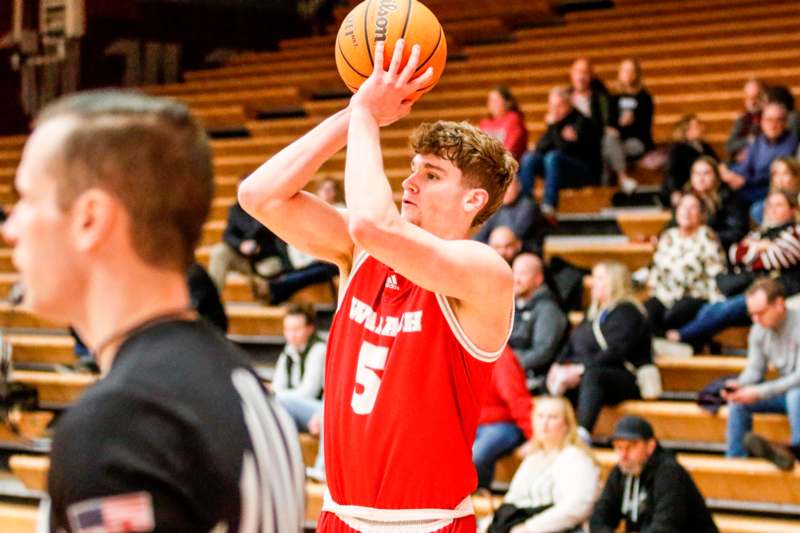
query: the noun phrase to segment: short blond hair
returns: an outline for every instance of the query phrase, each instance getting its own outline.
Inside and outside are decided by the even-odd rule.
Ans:
[[[643,313],[645,312],[641,302],[637,299],[633,290],[631,275],[629,270],[626,265],[618,261],[601,261],[594,265],[593,270],[599,267],[603,267],[606,272],[606,276],[608,280],[608,301],[601,307],[598,302],[592,300],[588,314],[588,318],[594,318],[598,312],[604,309],[609,309],[623,302],[628,302],[632,303]]]
[[[463,122],[438,121],[433,123],[423,123],[410,135],[410,144],[413,152],[424,155],[432,154],[450,161],[461,170],[466,182],[469,186],[486,190],[489,196],[488,202],[477,214],[472,222],[472,226],[480,225],[488,219],[502,204],[503,197],[510,182],[517,175],[518,163],[500,142],[471,124]]]

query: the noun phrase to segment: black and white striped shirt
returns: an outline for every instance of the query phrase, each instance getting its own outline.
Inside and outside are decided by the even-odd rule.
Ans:
[[[98,522],[126,519],[153,527],[134,530],[184,532],[290,533],[302,531],[304,514],[304,471],[297,435],[292,421],[265,392],[248,364],[246,356],[204,321],[173,321],[159,323],[133,334],[122,345],[107,376],[85,394],[59,421],[52,447],[49,489],[52,502],[50,525],[52,531],[95,531]]]

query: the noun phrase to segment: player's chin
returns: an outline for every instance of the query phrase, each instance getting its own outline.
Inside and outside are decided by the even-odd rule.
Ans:
[[[418,208],[412,204],[408,204],[404,203],[401,207],[400,216],[405,220],[411,223],[420,226],[420,217]]]

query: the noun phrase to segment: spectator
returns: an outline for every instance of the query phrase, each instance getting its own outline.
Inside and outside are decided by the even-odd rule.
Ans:
[[[751,282],[762,276],[778,277],[781,281],[788,296],[800,292],[800,226],[795,221],[797,198],[780,191],[773,191],[767,198],[765,206],[765,219],[761,229],[750,233],[742,241],[731,246],[729,253],[729,258],[735,274],[722,279],[718,278],[718,285],[727,298],[720,302],[705,304],[693,320],[676,330],[669,330],[666,334],[667,339],[692,344],[697,350],[717,332],[729,326],[748,323],[747,309],[744,291]]]
[[[270,305],[278,305],[289,299],[298,291],[311,285],[322,283],[331,283],[338,274],[338,269],[335,265],[321,261],[291,245],[286,245],[286,253],[290,269],[279,275],[268,279],[254,278],[252,283],[255,297]],[[319,184],[315,194],[322,200],[335,207],[345,207],[340,204],[341,194],[339,183],[331,178],[324,178]],[[331,284],[331,292],[335,295],[335,288]]]
[[[770,167],[770,190],[783,190],[793,195],[797,196],[800,192],[800,162],[791,157],[786,156],[774,160]],[[755,203],[751,206],[750,213],[751,218],[755,223],[761,225],[763,218],[764,200]]]
[[[564,398],[548,397],[536,398],[533,419],[533,438],[530,443],[530,452],[516,471],[502,505],[493,516],[483,521],[481,530],[486,531],[490,522],[489,532],[500,531],[509,531],[508,527],[519,524],[509,530],[515,533],[575,532],[583,531],[582,524],[590,515],[599,492],[600,472],[590,452],[577,436],[575,415],[571,405]],[[518,517],[509,521],[507,517],[512,514]]]
[[[270,277],[279,273],[285,268],[281,249],[283,245],[273,233],[243,210],[238,202],[229,208],[227,224],[223,234],[223,242],[215,244],[211,251],[209,267],[209,274],[217,288],[219,294],[223,294],[227,273],[232,270],[246,274],[251,280],[251,284],[258,277]]]
[[[745,84],[743,90],[743,97],[744,110],[735,121],[725,146],[730,161],[734,163],[741,163],[746,159],[748,147],[761,132],[760,125],[762,108],[765,101],[764,85],[759,79],[749,79]]]
[[[724,298],[717,288],[715,276],[726,271],[725,255],[714,231],[704,224],[703,202],[694,194],[690,192],[682,196],[676,208],[677,227],[666,229],[660,237],[649,272],[648,284],[651,296],[644,303],[655,334],[661,337],[667,329],[675,329],[690,321],[705,303],[719,301]]]
[[[701,156],[694,163],[691,168],[690,182],[683,189],[692,192],[700,198],[703,203],[706,214],[706,225],[716,232],[724,250],[728,250],[732,244],[741,240],[749,230],[749,224],[747,218],[747,208],[740,200],[737,193],[733,191],[720,179],[718,162],[710,156]]]
[[[198,314],[216,326],[225,334],[228,329],[228,319],[219,294],[215,285],[206,271],[200,264],[194,262],[187,268],[187,280],[192,308],[196,310]]]
[[[719,159],[711,146],[703,140],[704,132],[704,126],[701,120],[695,114],[687,114],[680,119],[673,132],[673,143],[670,147],[664,172],[662,184],[662,201],[665,206],[673,206],[677,199],[676,192],[681,190],[689,179],[693,163],[702,156],[709,156],[715,160]]]
[[[318,197],[328,204],[343,208],[344,207],[343,196],[341,189],[340,182],[330,177],[324,177],[318,184],[315,193]]]
[[[488,243],[500,256],[504,258],[509,265],[511,265],[516,256],[522,251],[522,242],[515,234],[512,229],[506,226],[498,226],[490,234]]]
[[[322,398],[323,391],[326,342],[317,335],[315,323],[316,317],[310,306],[294,305],[289,307],[283,321],[283,327],[286,344],[277,361],[271,385],[277,401],[289,414],[296,424],[298,431],[321,435],[323,403]],[[311,470],[314,478],[324,481],[324,451],[321,438],[315,463]]]
[[[633,294],[629,270],[621,263],[609,261],[597,263],[592,272],[592,301],[586,317],[571,333],[566,345],[548,374],[547,385],[552,395],[569,391],[568,395],[577,401],[577,414],[580,434],[584,440],[589,441],[596,421],[603,406],[616,404],[624,400],[640,398],[635,369],[641,366],[652,363],[652,334],[644,309]]]
[[[541,252],[544,236],[542,231],[541,216],[532,197],[521,194],[521,184],[518,178],[514,178],[509,184],[504,195],[502,205],[482,226],[474,238],[481,242],[488,243],[490,235],[495,228],[502,226],[508,226],[522,242],[525,249],[536,252]]]
[[[611,471],[591,518],[590,527],[592,533],[613,533],[619,531],[620,520],[624,520],[626,533],[654,531],[668,532],[717,533],[717,528],[701,494],[688,472],[678,463],[673,455],[662,448],[656,439],[651,425],[645,420],[636,416],[627,416],[618,421],[611,439],[619,462]]]
[[[798,139],[787,127],[787,110],[782,104],[772,102],[765,105],[761,118],[761,132],[749,147],[745,162],[728,168],[725,164],[720,166],[721,177],[732,189],[737,190],[744,201],[749,205],[765,198],[767,192],[770,178],[770,166],[775,159],[786,156],[794,156],[798,146]]]
[[[800,117],[797,112],[795,106],[795,99],[793,93],[787,86],[781,85],[773,85],[765,89],[765,97],[767,103],[777,103],[782,105],[787,111],[787,128],[794,134],[796,138],[800,139]]]
[[[598,183],[601,165],[600,138],[601,132],[593,122],[572,106],[569,90],[559,87],[550,90],[548,101],[548,113],[545,120],[549,125],[533,151],[526,152],[520,163],[519,176],[522,183],[523,194],[531,195],[535,176],[544,176],[544,197],[541,208],[543,214],[552,220],[558,205],[559,190],[563,188],[572,188]]]
[[[489,116],[482,119],[479,123],[479,128],[499,140],[518,162],[527,148],[528,135],[523,114],[516,99],[508,87],[499,84],[489,92],[487,98],[487,107]]]
[[[609,92],[604,84],[594,73],[590,60],[586,58],[578,58],[573,62],[570,72],[571,85],[569,91],[572,106],[595,124],[597,131],[602,133],[610,123],[611,106]]]
[[[743,441],[745,434],[752,430],[752,414],[762,412],[788,413],[791,430],[791,445],[800,447],[800,312],[786,308],[784,288],[778,280],[763,278],[757,281],[747,290],[746,297],[747,310],[754,323],[749,334],[747,364],[737,379],[727,381],[721,394],[729,403],[727,434],[727,457],[745,457],[746,453]],[[766,371],[771,366],[778,371],[779,378],[766,380]]]
[[[495,465],[497,460],[515,449],[526,440],[531,438],[532,431],[531,422],[532,399],[526,387],[525,374],[511,349],[507,346],[494,365],[491,382],[482,406],[476,435],[472,450],[473,462],[478,473],[478,488],[489,488],[494,477]]]
[[[545,282],[544,266],[540,257],[529,253],[522,253],[515,259],[512,266],[514,277],[514,292],[516,300],[514,322],[509,342],[529,379],[529,390],[534,390],[544,385],[545,377],[561,346],[568,324],[565,314],[560,308],[554,295]]]
[[[632,191],[639,184],[627,174],[627,164],[629,160],[636,160],[653,148],[652,127],[654,108],[652,96],[643,85],[640,64],[636,59],[630,58],[622,61],[619,68],[618,77],[617,92],[611,100],[611,119],[603,137],[603,156],[611,170],[617,175],[619,183],[624,191]]]

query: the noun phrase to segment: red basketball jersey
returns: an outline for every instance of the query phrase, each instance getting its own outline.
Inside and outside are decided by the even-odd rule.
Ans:
[[[337,504],[384,509],[453,509],[476,488],[477,481],[471,451],[484,394],[489,386],[493,362],[501,354],[482,351],[472,344],[461,329],[445,297],[421,288],[365,253],[357,260],[330,332],[326,364],[324,421],[325,459],[328,489]]]

